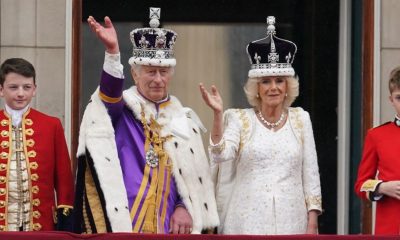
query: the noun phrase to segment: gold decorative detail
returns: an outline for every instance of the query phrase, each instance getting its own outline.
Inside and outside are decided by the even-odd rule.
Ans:
[[[296,136],[296,137],[300,142],[301,145],[304,145],[304,136],[303,132],[304,126],[303,122],[301,118],[301,109],[299,108],[290,108],[290,120],[294,130],[295,130],[294,132]]]
[[[30,119],[25,119],[25,124],[29,126],[31,126],[33,123],[34,122]]]
[[[368,192],[373,191],[371,192],[375,191],[377,185],[381,182],[383,181],[381,180],[370,179],[370,180],[365,181],[361,187],[360,191],[363,191]]]
[[[3,137],[7,137],[9,134],[10,133],[6,130],[2,130],[1,133],[2,138]]]
[[[32,139],[28,139],[26,143],[27,146],[29,147],[33,147],[35,143],[36,142]]]
[[[4,176],[0,176],[0,182],[1,184],[6,182],[6,177]]]
[[[0,188],[0,195],[5,195],[6,191],[6,189],[4,188]]]
[[[241,152],[246,141],[248,140],[250,132],[250,122],[248,117],[247,117],[244,109],[238,109],[237,112],[241,121],[242,125],[242,127],[240,135],[240,140],[238,152]]]
[[[100,99],[104,101],[104,102],[111,103],[116,103],[120,101],[121,101],[122,97],[123,96],[115,98],[111,97],[110,97],[106,95],[100,91],[99,90],[99,95]]]
[[[31,175],[31,180],[33,181],[37,181],[39,178],[38,174],[35,173]]]
[[[32,189],[32,193],[37,194],[39,191],[39,187],[37,186],[33,186]]]
[[[4,225],[0,225],[0,231],[5,231],[5,226]]]
[[[34,231],[38,231],[41,230],[42,227],[40,223],[37,223],[33,224],[33,229]]]
[[[210,149],[212,153],[216,154],[220,154],[225,148],[225,141],[223,138],[223,142],[221,144],[213,145],[215,146],[210,146]]]
[[[306,198],[306,205],[309,210],[310,210],[310,208],[314,209],[316,206],[319,210],[320,208],[321,210],[322,202],[321,196],[310,196]]]
[[[33,199],[32,204],[37,207],[38,206],[40,205],[40,199],[36,198],[38,199]]]
[[[65,216],[69,216],[70,214],[70,209],[68,208],[63,208],[63,215]]]
[[[1,126],[8,126],[9,125],[9,121],[5,119],[4,118],[1,122]]]
[[[37,155],[36,152],[37,151],[32,150],[27,153],[28,157],[35,157]]]
[[[36,170],[38,167],[38,163],[36,162],[30,162],[29,164],[30,168]]]
[[[86,233],[92,233],[92,229],[89,220],[87,211],[90,209],[94,209],[91,212],[93,219],[98,219],[94,221],[98,233],[99,232],[106,232],[107,230],[106,226],[104,213],[102,209],[95,206],[100,206],[101,203],[92,174],[88,167],[85,172],[85,185],[86,195],[83,196],[83,199],[88,199],[86,204],[86,200],[83,200],[82,213],[84,221],[84,226],[86,230]],[[85,164],[88,164],[87,159]]]
[[[173,136],[169,135],[162,137],[161,134],[162,127],[151,115],[149,118],[149,123],[146,122],[146,119],[143,106],[142,106],[141,117],[141,121],[144,129],[145,141],[145,151],[148,152],[151,146],[158,159],[158,175],[156,171],[152,171],[153,175],[151,179],[149,190],[141,210],[137,211],[140,201],[135,201],[131,210],[131,216],[134,216],[138,212],[138,220],[133,228],[133,232],[138,232],[140,228],[143,233],[157,233],[157,224],[164,225],[165,218],[166,204],[161,205],[161,200],[167,198],[160,189],[166,184],[166,189],[169,189],[170,180],[172,168],[172,163],[168,161],[169,157],[167,151],[163,148],[163,144]],[[147,163],[144,176],[141,185],[137,199],[142,199],[144,191],[144,187],[147,184],[150,170],[153,166],[151,164]],[[158,217],[158,210],[162,205],[161,218]],[[167,190],[165,194],[169,194]],[[142,209],[148,209],[145,211]]]
[[[2,141],[0,145],[1,145],[2,148],[8,148],[9,146],[9,142],[7,141]]]
[[[37,219],[41,217],[41,213],[40,212],[36,210],[37,211],[33,211],[33,217]]]
[[[0,203],[0,208],[6,207],[5,206],[5,201],[1,200]]]
[[[7,169],[7,165],[3,163],[1,163],[0,166],[0,171],[5,171]]]
[[[26,129],[25,132],[26,135],[31,136],[34,134],[34,130],[30,128],[28,129]]]
[[[8,153],[6,152],[1,152],[0,154],[0,158],[3,159],[8,159]]]
[[[5,219],[5,214],[4,213],[0,213],[0,221]]]

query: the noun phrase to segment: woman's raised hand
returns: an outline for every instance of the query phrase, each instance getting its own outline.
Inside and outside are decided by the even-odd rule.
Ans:
[[[107,15],[104,19],[104,26],[99,23],[95,20],[93,16],[89,16],[87,20],[88,24],[92,31],[96,34],[97,38],[101,40],[105,46],[108,53],[114,54],[119,53],[119,47],[117,35],[114,27],[110,19]]]
[[[221,113],[223,110],[223,102],[221,97],[216,86],[212,85],[211,88],[211,93],[207,91],[207,89],[202,85],[204,84],[200,83],[199,86],[202,97],[206,104],[216,113]]]

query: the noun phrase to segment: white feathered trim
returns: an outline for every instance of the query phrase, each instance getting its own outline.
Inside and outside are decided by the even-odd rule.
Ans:
[[[128,201],[120,164],[116,147],[114,132],[110,118],[104,105],[98,96],[98,88],[91,98],[92,102],[87,105],[82,121],[80,131],[78,151],[78,157],[85,154],[86,147],[91,155],[98,178],[104,197],[106,204],[106,210],[110,223],[113,232],[132,232],[132,225],[128,205]]]

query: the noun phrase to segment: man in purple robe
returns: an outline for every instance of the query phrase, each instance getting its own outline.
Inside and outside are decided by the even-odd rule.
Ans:
[[[76,232],[95,233],[110,232],[163,233],[185,234],[199,233],[204,229],[216,227],[219,223],[214,195],[214,188],[211,178],[208,161],[204,149],[200,134],[204,128],[196,114],[191,109],[183,107],[177,98],[168,94],[168,86],[173,74],[176,61],[172,53],[177,34],[169,29],[158,28],[160,12],[160,8],[150,8],[150,28],[134,29],[130,34],[133,45],[133,55],[129,61],[135,85],[123,92],[124,75],[121,61],[117,35],[110,19],[106,16],[104,26],[90,16],[88,20],[89,26],[106,48],[104,65],[99,87],[93,95],[85,111],[80,130],[78,153],[78,167],[75,204],[76,209],[74,226]]]

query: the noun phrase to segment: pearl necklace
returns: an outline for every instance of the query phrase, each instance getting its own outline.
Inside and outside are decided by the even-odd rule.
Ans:
[[[274,122],[269,122],[265,119],[264,118],[262,115],[261,111],[258,112],[259,117],[261,120],[266,126],[271,128],[272,129],[273,129],[278,126],[280,125],[283,120],[285,116],[285,114],[286,113],[282,112],[280,117],[278,121]]]

